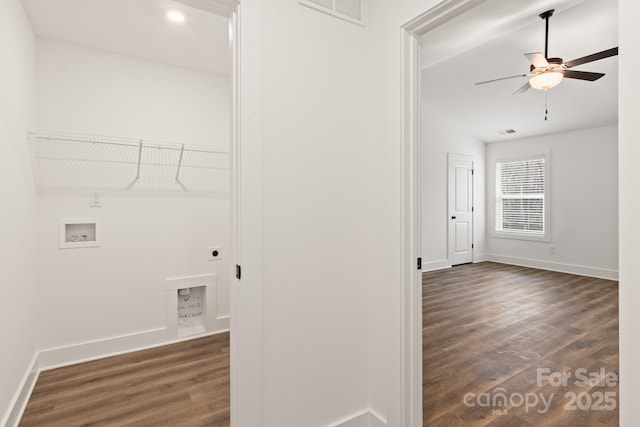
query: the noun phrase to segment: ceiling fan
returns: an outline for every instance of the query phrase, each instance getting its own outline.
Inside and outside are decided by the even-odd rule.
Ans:
[[[544,12],[538,16],[546,22],[545,35],[545,51],[544,56],[541,52],[532,53],[528,53],[524,55],[530,62],[530,72],[526,74],[522,74],[490,80],[474,83],[480,85],[513,78],[529,77],[530,79],[513,94],[518,94],[523,93],[532,87],[536,89],[547,91],[547,90],[556,86],[565,78],[592,81],[598,80],[606,74],[600,73],[571,70],[572,67],[618,55],[618,47],[612,48],[569,61],[563,62],[562,58],[548,58],[548,49],[549,19],[553,14],[554,9]]]

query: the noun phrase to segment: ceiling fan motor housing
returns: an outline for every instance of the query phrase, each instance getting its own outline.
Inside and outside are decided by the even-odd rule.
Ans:
[[[542,19],[546,19],[552,16],[555,10],[553,9],[546,11],[538,15]]]
[[[560,67],[559,66],[563,64],[563,59],[561,58],[546,58],[549,65],[550,66],[546,68],[552,69],[556,69]],[[534,64],[530,64],[530,71],[532,72],[538,68]]]

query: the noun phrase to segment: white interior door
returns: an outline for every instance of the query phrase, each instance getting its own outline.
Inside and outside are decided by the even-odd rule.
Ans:
[[[449,154],[448,159],[448,258],[451,265],[469,263],[473,261],[473,158],[468,156]]]

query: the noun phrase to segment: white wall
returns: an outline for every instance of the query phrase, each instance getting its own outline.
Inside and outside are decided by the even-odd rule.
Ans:
[[[448,167],[448,153],[473,156],[475,169],[474,180],[474,259],[483,258],[486,250],[485,245],[485,144],[460,129],[451,118],[437,111],[426,102],[422,102],[421,152],[422,246],[423,270],[452,266],[448,259]]]
[[[208,309],[218,309],[218,316],[228,315],[228,296],[229,256],[214,262],[207,261],[207,246],[229,247],[229,206],[227,197],[208,197],[186,198],[134,195],[107,194],[102,196],[102,208],[90,208],[87,196],[53,195],[40,196],[39,223],[39,298],[38,310],[40,314],[39,342],[42,349],[47,350],[130,334],[146,332],[166,326],[164,279],[168,278],[217,273],[219,286],[217,306]],[[97,248],[58,249],[58,220],[72,217],[100,217],[102,230],[102,245]]]
[[[38,124],[39,128],[112,136],[139,138],[150,138],[224,147],[229,145],[229,79],[224,76],[218,76],[196,71],[108,53],[38,38]]]
[[[106,189],[102,196],[102,207],[90,209],[87,190],[41,190],[38,220],[39,344],[44,351],[133,334],[141,334],[138,346],[177,338],[161,335],[145,339],[143,334],[166,327],[164,279],[171,277],[218,273],[218,301],[215,308],[219,317],[228,315],[231,253],[216,262],[207,261],[207,246],[220,246],[229,250],[230,240],[229,195],[228,191],[212,193],[153,192]],[[206,145],[229,146],[229,83],[227,78],[44,40],[38,40],[38,128],[123,137],[144,137]],[[100,217],[102,229],[102,246],[97,248],[58,249],[58,220],[69,217]],[[52,358],[58,363],[64,363],[64,358],[85,357],[87,353],[70,351],[62,358]],[[114,343],[110,351],[124,350]],[[136,339],[126,345],[136,346]]]
[[[620,308],[620,426],[634,426],[640,417],[640,408],[637,403],[640,399],[640,368],[637,363],[640,358],[640,340],[638,340],[638,326],[640,322],[640,268],[638,244],[640,237],[640,224],[637,219],[640,208],[640,170],[637,159],[640,155],[640,146],[637,141],[640,134],[640,121],[638,117],[640,105],[637,95],[640,91],[640,83],[637,77],[637,70],[640,65],[640,51],[635,47],[640,36],[640,28],[637,23],[637,17],[640,13],[640,2],[632,0],[618,0],[619,7],[620,43],[619,70],[619,164],[620,276],[619,294]]]
[[[323,353],[316,355],[305,352],[307,364],[330,372],[303,378],[300,385],[335,391],[335,397],[315,404],[326,408],[328,418],[342,411],[334,406],[336,400],[345,399],[345,408],[362,405],[361,392],[368,387],[368,404],[389,421],[388,425],[400,425],[401,412],[400,403],[401,326],[400,307],[400,172],[400,26],[434,5],[437,1],[400,0],[395,2],[370,1],[370,20],[367,31],[367,71],[348,83],[365,80],[368,89],[365,128],[367,147],[354,162],[356,171],[363,171],[360,161],[365,163],[368,180],[363,189],[367,199],[367,248],[362,248],[352,241],[353,236],[337,238],[330,245],[345,244],[366,251],[369,271],[346,291],[350,295],[366,287],[369,309],[364,315],[369,319],[368,332],[355,331],[358,343],[346,343],[343,352],[355,351],[362,364],[368,359],[368,375],[363,379],[360,373],[346,372],[345,363],[327,363]],[[296,163],[266,162],[266,152],[272,148],[274,134],[262,131],[264,107],[280,106],[273,87],[284,86],[289,75],[284,61],[275,61],[267,79],[262,80],[262,66],[275,57],[285,58],[294,53],[306,60],[316,55],[305,47],[310,38],[316,38],[311,47],[321,47],[313,31],[296,33],[301,43],[297,50],[278,49],[275,36],[266,36],[290,29],[290,18],[298,19],[302,13],[290,5],[286,15],[277,16],[279,6],[259,0],[245,0],[243,4],[243,76],[243,160],[253,168],[243,172],[243,206],[256,209],[243,212],[243,243],[259,242],[254,248],[245,245],[242,254],[246,269],[244,286],[252,289],[256,298],[245,302],[244,328],[255,331],[264,314],[273,320],[274,312],[284,311],[291,298],[269,298],[279,294],[273,290],[282,278],[286,291],[294,288],[295,279],[281,274],[262,279],[262,251],[279,248],[273,237],[262,237],[262,185],[262,177],[272,178],[279,173],[273,167],[278,166],[293,174]],[[633,48],[640,34],[635,18],[640,12],[640,3],[630,0],[619,0],[621,33],[620,80],[620,216],[623,232],[620,241],[621,293],[621,373],[622,377],[621,414],[622,426],[632,426],[638,417],[637,392],[640,388],[639,353],[635,327],[640,321],[637,307],[640,302],[640,265],[637,261],[638,224],[636,219],[640,204],[637,139],[640,129],[637,94],[640,90],[634,71],[640,66],[640,52]],[[3,354],[2,378],[9,383],[18,376],[10,366],[26,365],[29,351]],[[303,347],[320,337],[321,344],[331,344],[351,335],[338,326],[322,330],[339,333],[335,341],[321,333],[295,336],[298,346]],[[16,1],[2,3],[0,32],[13,27]],[[240,403],[246,402],[245,396],[258,401],[275,389],[273,385],[252,391],[249,379],[243,385]],[[3,33],[0,46],[21,56],[30,51],[12,34],[6,38]],[[285,323],[283,333],[268,327],[266,338],[281,338],[275,343],[284,342],[281,354],[288,355],[291,342],[285,335],[289,329]],[[360,37],[341,33],[340,49],[359,51],[363,47]],[[244,353],[244,366],[252,367],[263,365],[263,343],[259,340],[255,355]],[[361,94],[352,94],[344,86],[320,85],[335,95],[339,94],[350,103],[357,102]],[[16,331],[3,330],[3,341],[17,343],[27,339],[29,326]],[[306,182],[313,178],[321,180],[326,171],[319,163],[300,173]],[[0,79],[4,99],[11,99],[11,115],[20,99],[4,97],[5,90],[16,90],[16,79]],[[306,241],[301,256],[287,252],[289,265],[306,258],[307,252],[317,248],[316,242]],[[300,371],[295,365],[293,370],[278,369],[283,383],[290,385]],[[292,122],[309,117],[309,112],[289,107],[285,113]],[[349,320],[344,311],[354,309],[357,317],[364,313],[348,301],[345,308],[339,307],[337,320]],[[284,394],[292,406],[305,401],[309,393],[303,387],[300,399]],[[255,413],[269,412],[276,408],[273,396],[266,406],[255,407]],[[334,25],[317,22],[310,29],[335,30]],[[247,373],[258,384],[262,384],[261,370]],[[359,341],[363,333],[369,337],[366,351],[361,351]],[[6,325],[17,314],[5,309],[3,316]],[[14,217],[21,223],[30,209],[21,209]],[[17,255],[19,267],[26,260],[12,247],[12,261]],[[265,204],[274,205],[279,194],[270,194]],[[318,410],[311,410],[310,424],[318,422]],[[357,386],[358,390],[342,391],[343,383]],[[273,345],[269,345],[270,358],[280,356]],[[22,200],[29,191],[17,191],[15,200]],[[303,320],[303,326],[320,324],[320,320]],[[355,59],[347,62],[349,69],[360,68]],[[25,67],[17,76],[28,76],[30,67]],[[286,73],[281,78],[274,73],[279,68]],[[326,116],[313,121],[318,125],[325,122]],[[262,140],[269,140],[270,144],[262,151]],[[331,297],[341,293],[332,285]],[[327,251],[320,257],[323,262],[330,256]],[[296,146],[290,136],[285,145]],[[300,282],[305,289],[307,276]],[[32,36],[26,35],[19,40],[29,40]],[[9,67],[2,67],[0,72],[7,72]],[[7,4],[14,9],[6,13]],[[319,71],[311,76],[321,78]],[[312,277],[314,286],[320,280]],[[255,426],[262,423],[240,423]],[[311,214],[311,220],[320,218]]]
[[[591,274],[602,277],[617,278],[618,264],[618,164],[617,157],[618,127],[610,126],[487,144],[487,188],[495,189],[495,160],[502,158],[516,158],[524,156],[550,153],[550,181],[545,189],[550,192],[550,224],[551,242],[529,241],[494,237],[492,232],[495,221],[495,191],[487,191],[488,249],[491,259],[582,274]],[[550,245],[556,248],[556,254],[550,254]]]
[[[233,287],[240,300],[236,308],[244,315],[233,319],[242,337],[235,338],[241,358],[240,381],[234,385],[235,408],[239,408],[238,426],[274,425],[274,418],[263,419],[261,415],[282,408],[275,400],[273,378],[259,374],[272,367],[272,358],[283,356],[285,363],[291,361],[291,347],[330,345],[354,333],[357,342],[347,342],[341,351],[354,353],[368,368],[365,380],[358,369],[345,373],[348,364],[327,361],[324,353],[304,352],[304,360],[275,370],[283,384],[291,386],[281,397],[294,409],[293,417],[280,425],[315,425],[323,422],[316,409],[307,410],[309,417],[303,419],[296,405],[308,405],[309,389],[324,394],[331,388],[335,394],[316,402],[330,418],[340,412],[334,403],[341,398],[348,409],[358,407],[363,386],[368,392],[367,404],[392,426],[402,425],[401,390],[402,340],[401,285],[401,119],[401,26],[436,4],[437,0],[369,1],[365,46],[360,37],[339,32],[327,21],[308,22],[292,2],[242,1],[242,172],[240,257],[243,267],[242,289]],[[276,325],[272,322],[300,309],[290,306],[300,299],[295,285],[300,284],[300,294],[320,281],[312,274],[302,275],[296,263],[306,263],[309,252],[318,248],[318,241],[309,239],[281,255],[292,268],[289,274],[271,271],[268,276],[262,274],[267,268],[265,253],[280,248],[279,240],[302,239],[267,212],[284,199],[289,209],[293,195],[268,190],[268,181],[287,174],[304,184],[312,180],[321,181],[327,172],[322,162],[298,164],[307,157],[295,149],[301,140],[288,134],[276,145],[277,130],[263,128],[279,112],[270,109],[285,107],[280,117],[299,131],[298,120],[318,126],[337,127],[333,122],[343,116],[358,121],[357,109],[345,112],[344,105],[358,104],[361,94],[346,88],[346,84],[357,85],[363,79],[366,85],[364,129],[366,145],[352,166],[353,176],[365,172],[366,249],[353,240],[353,235],[337,236],[329,246],[345,245],[368,254],[365,277],[349,277],[357,281],[343,281],[341,274],[336,275],[348,297],[337,309],[326,310],[342,325],[326,324],[326,335],[317,330],[325,313],[309,304],[309,316],[296,318],[309,334],[288,334],[291,328],[286,321]],[[637,392],[640,388],[636,326],[640,321],[637,307],[640,302],[640,265],[637,261],[638,224],[636,218],[640,205],[637,136],[640,132],[637,95],[640,91],[635,73],[640,65],[640,53],[633,45],[640,35],[635,19],[640,13],[640,4],[631,0],[619,0],[621,17],[620,95],[621,111],[621,223],[626,227],[621,244],[621,299],[622,365],[623,393],[621,411],[623,426],[632,426],[638,418]],[[363,73],[336,85],[321,74],[335,58],[325,50],[339,44],[341,51],[352,53],[366,49],[366,69],[361,69],[359,57],[338,63],[340,67]],[[354,329],[348,310],[356,317],[364,315],[351,295],[359,291],[368,298],[366,352],[360,348],[361,329]],[[292,106],[305,102],[314,85],[327,97],[341,95],[337,104],[320,115],[325,104],[297,110]],[[286,87],[293,71],[304,60],[319,65],[315,71],[303,66],[290,87]],[[314,254],[317,263],[311,271],[316,272],[333,255],[327,250]],[[305,209],[301,216],[318,221],[325,231],[324,216]],[[317,372],[299,377],[301,362]],[[331,284],[325,293],[336,298],[342,293]],[[280,224],[280,236],[261,232]],[[293,35],[281,47],[277,45],[287,31]],[[286,153],[293,148],[289,162],[276,156]],[[347,176],[337,184],[353,184]],[[296,32],[299,20],[307,27]],[[348,202],[344,211],[353,211],[354,206]],[[343,272],[329,264],[331,273]],[[356,390],[345,390],[344,385],[356,386]],[[340,133],[347,125],[343,123],[335,131]],[[308,85],[299,83],[307,75]],[[297,387],[300,396],[291,396]],[[279,103],[281,91],[286,95]]]
[[[0,425],[14,420],[15,414],[9,414],[13,400],[30,371],[30,365],[36,353],[36,292],[34,262],[36,242],[35,225],[37,203],[26,137],[26,128],[35,124],[35,38],[19,0],[0,1],[0,55],[2,62],[0,69],[0,193],[2,197],[2,206],[0,210],[0,289],[3,295],[3,307],[0,311],[0,341],[3,349],[0,353]]]
[[[403,270],[400,257],[402,240],[401,157],[402,150],[401,93],[402,88],[401,71],[403,53],[401,49],[401,27],[440,2],[436,0],[401,0],[397,1],[368,1],[368,66],[366,77],[368,91],[366,128],[367,142],[366,160],[368,167],[366,194],[369,201],[368,212],[368,274],[366,287],[369,300],[369,344],[368,348],[369,368],[368,384],[369,392],[369,407],[387,421],[388,426],[400,426],[403,420],[401,366],[412,357],[403,353],[402,297],[405,291],[401,285]]]
[[[422,208],[423,268],[427,270],[449,265],[447,261],[447,153],[468,154],[476,157],[476,201],[475,232],[476,254],[483,259],[488,255],[492,260],[617,279],[618,264],[617,125],[497,143],[487,144],[485,165],[485,145],[459,129],[450,118],[435,110],[427,103],[423,102],[422,145]],[[495,160],[501,158],[514,158],[551,152],[551,180],[549,189],[551,196],[551,242],[536,242],[495,237],[492,232],[495,221],[495,191],[485,191],[485,175],[488,190],[495,187]],[[556,254],[549,254],[550,245],[556,247]]]
[[[309,9],[291,1],[250,1],[242,2],[243,35],[242,90],[243,95],[242,134],[243,173],[242,180],[242,216],[240,248],[243,276],[238,285],[241,312],[237,331],[248,333],[238,342],[242,362],[240,376],[238,425],[287,427],[328,425],[367,410],[368,332],[367,209],[379,202],[367,198],[367,161],[371,147],[366,142],[366,68],[367,30]],[[260,311],[246,310],[256,306]]]

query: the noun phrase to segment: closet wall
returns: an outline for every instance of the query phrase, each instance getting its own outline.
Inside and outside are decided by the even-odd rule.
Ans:
[[[618,275],[618,125],[600,127],[538,136],[509,141],[487,144],[487,188],[495,188],[495,163],[498,159],[521,158],[532,155],[549,154],[550,180],[545,189],[551,194],[549,200],[550,218],[550,241],[546,242],[501,238],[493,235],[492,228],[488,228],[487,241],[488,259],[507,263],[607,278],[617,281]],[[487,224],[495,224],[495,190],[487,193]]]
[[[422,107],[421,176],[422,254],[424,271],[432,270],[451,266],[448,257],[448,228],[449,224],[448,207],[448,154],[459,154],[473,157],[475,171],[473,192],[474,196],[474,216],[473,229],[474,261],[484,260],[486,253],[485,160],[485,144],[463,130],[450,118],[423,101]]]
[[[31,364],[36,352],[35,332],[36,328],[35,294],[36,289],[34,268],[36,196],[30,167],[29,154],[24,136],[26,127],[35,125],[35,38],[19,0],[2,0],[0,4],[0,55],[2,62],[0,69],[0,193],[2,197],[0,212],[0,286],[3,296],[2,309],[0,313],[0,340],[2,347],[0,354],[0,426],[16,419],[8,411],[21,383],[30,373]]]
[[[165,283],[166,278],[217,273],[217,283],[215,308],[217,318],[228,318],[230,261],[223,251],[229,248],[230,223],[228,170],[222,182],[216,182],[215,191],[188,192],[178,187],[151,189],[130,188],[70,188],[40,189],[38,227],[39,341],[44,352],[67,348],[64,356],[47,359],[53,364],[93,356],[86,346],[100,347],[96,343],[106,343],[104,351],[114,351],[176,339],[166,334]],[[44,129],[133,138],[147,138],[229,148],[229,78],[40,39],[37,47],[38,67],[38,127]],[[102,243],[99,248],[58,249],[58,225],[60,217],[99,217],[102,229]],[[89,207],[89,190],[102,190],[102,207]],[[208,246],[222,246],[222,260],[208,261]],[[141,180],[145,179],[145,167],[140,172]]]

